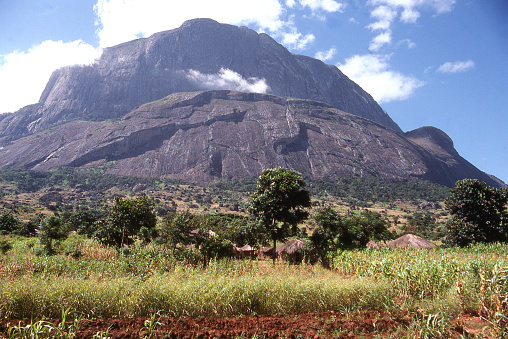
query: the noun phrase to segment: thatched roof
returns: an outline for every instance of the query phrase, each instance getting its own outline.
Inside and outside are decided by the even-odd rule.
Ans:
[[[277,255],[279,255],[283,253],[289,255],[293,254],[302,250],[304,246],[305,242],[301,240],[297,239],[293,239],[291,240],[278,246],[277,245],[276,251]]]
[[[257,251],[258,250],[254,248],[247,244],[246,245],[242,247],[237,249],[238,251],[245,252]]]
[[[393,249],[398,248],[411,248],[428,249],[433,248],[437,245],[413,234],[407,234],[394,240],[387,243],[386,246],[387,246]]]

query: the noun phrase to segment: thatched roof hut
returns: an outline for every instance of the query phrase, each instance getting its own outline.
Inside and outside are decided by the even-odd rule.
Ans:
[[[429,249],[433,248],[437,245],[413,234],[407,234],[387,243],[386,246],[393,249],[398,248],[410,248]]]
[[[238,256],[242,258],[248,257],[251,258],[255,258],[257,255],[257,249],[254,248],[247,244],[246,245],[240,248],[236,248],[238,247],[234,246],[234,251],[237,255]]]
[[[303,251],[305,243],[304,241],[297,239],[293,239],[276,247],[276,252],[277,256],[284,260],[295,262],[302,262],[304,254]]]

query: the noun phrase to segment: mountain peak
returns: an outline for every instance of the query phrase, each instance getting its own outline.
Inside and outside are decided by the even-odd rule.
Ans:
[[[450,186],[462,178],[479,178],[487,182],[494,181],[458,155],[451,140],[444,132],[432,127],[425,127],[405,134],[372,97],[335,67],[312,58],[291,53],[266,34],[260,34],[248,28],[222,24],[210,19],[193,19],[185,22],[178,28],[107,48],[97,62],[89,66],[73,66],[60,69],[53,73],[38,103],[2,117],[0,121],[0,166],[22,166],[42,170],[65,166],[87,166],[111,160],[119,160],[116,174],[171,177],[207,182],[225,176],[237,177],[256,176],[265,168],[281,166],[293,168],[313,178],[331,175],[371,175],[392,180],[414,180],[425,179]]]
[[[91,66],[74,66],[58,70],[53,73],[35,110],[24,119],[29,127],[26,133],[43,130],[57,123],[76,120],[99,120],[120,118],[136,107],[146,102],[160,99],[172,93],[201,90],[222,89],[270,93],[278,96],[299,98],[325,102],[343,111],[375,121],[398,132],[402,132],[399,127],[374,100],[371,96],[350,80],[336,67],[325,64],[319,60],[291,53],[266,34],[260,34],[248,28],[219,23],[211,19],[192,19],[184,22],[179,28],[155,34],[148,38],[139,39],[105,49],[99,60]],[[3,132],[0,125],[0,140]]]

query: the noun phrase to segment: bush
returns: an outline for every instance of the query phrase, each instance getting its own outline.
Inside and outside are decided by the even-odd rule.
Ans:
[[[505,188],[496,188],[488,186],[485,182],[481,182],[476,179],[465,179],[457,182],[456,187],[450,191],[450,196],[445,202],[446,208],[452,217],[447,224],[447,235],[446,244],[454,246],[466,246],[472,243],[483,242],[487,243],[499,241],[504,242],[508,241],[508,213],[505,208],[508,202],[508,190]]]

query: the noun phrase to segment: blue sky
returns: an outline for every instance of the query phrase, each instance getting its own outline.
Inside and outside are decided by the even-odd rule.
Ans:
[[[440,128],[452,138],[459,153],[482,170],[508,183],[508,4],[506,0],[200,0],[173,1],[165,0],[0,0],[0,112],[12,112],[26,105],[37,102],[52,71],[59,67],[74,64],[90,64],[101,55],[102,48],[180,26],[183,21],[198,17],[210,17],[220,22],[246,26],[260,32],[266,32],[292,52],[318,58],[329,64],[335,65],[372,95],[404,131],[430,125]]]

